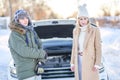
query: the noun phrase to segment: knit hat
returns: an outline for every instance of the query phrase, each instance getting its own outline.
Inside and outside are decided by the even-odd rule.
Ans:
[[[86,7],[86,4],[82,4],[84,5],[80,5],[78,8],[78,16],[76,17],[82,17],[80,16],[89,17],[89,15],[88,11]]]
[[[17,24],[19,19],[23,19],[24,17],[28,18],[29,22],[28,20],[28,25],[32,24],[31,23],[30,17],[28,13],[24,10],[20,9],[22,10],[17,10],[14,15],[14,19],[16,23],[17,21]]]

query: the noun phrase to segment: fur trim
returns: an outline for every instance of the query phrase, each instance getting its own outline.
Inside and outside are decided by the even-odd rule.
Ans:
[[[13,31],[15,31],[23,35],[24,34],[26,33],[26,30],[21,27],[23,26],[19,24],[14,22],[15,21],[12,21],[9,26],[9,28]]]

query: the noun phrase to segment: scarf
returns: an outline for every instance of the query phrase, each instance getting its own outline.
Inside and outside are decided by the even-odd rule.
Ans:
[[[41,47],[37,44],[39,44],[39,41],[37,37],[37,34],[32,26],[32,25],[28,26],[23,26],[23,27],[26,31],[25,35],[26,37],[26,42],[29,47],[29,42],[27,33],[28,31],[33,32],[34,36],[35,43],[38,45],[38,48]]]

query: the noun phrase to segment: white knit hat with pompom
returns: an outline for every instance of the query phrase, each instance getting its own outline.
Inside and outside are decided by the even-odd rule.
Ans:
[[[89,15],[88,11],[86,7],[86,4],[82,4],[84,5],[80,5],[78,8],[78,13],[77,17],[83,17],[81,16],[85,17],[89,17]]]

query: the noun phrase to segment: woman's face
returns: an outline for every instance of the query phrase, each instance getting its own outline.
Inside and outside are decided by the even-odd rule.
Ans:
[[[82,27],[82,26],[86,26],[88,23],[88,17],[79,17],[78,20],[79,25]]]
[[[24,17],[25,18],[19,19],[19,23],[23,25],[24,26],[28,26],[28,18]]]

